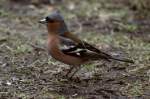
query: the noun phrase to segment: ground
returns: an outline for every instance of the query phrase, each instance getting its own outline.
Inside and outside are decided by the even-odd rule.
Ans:
[[[17,0],[1,0],[0,3],[0,99],[150,99],[150,27],[150,19],[149,21],[150,14],[146,8],[141,10],[136,4],[122,0],[91,0],[87,1],[75,0],[71,2],[70,0],[58,0],[54,6],[46,4],[38,3],[38,1],[35,3],[31,2],[23,3],[27,0],[20,2]],[[55,7],[61,11],[71,31],[98,48],[112,55],[117,54],[122,57],[126,57],[135,61],[135,63],[131,64],[114,61],[111,62],[99,61],[84,65],[83,67],[72,80],[67,79],[62,76],[69,67],[68,66],[53,59],[47,54],[46,47],[47,32],[45,26],[38,23],[39,20],[49,14],[49,12]]]

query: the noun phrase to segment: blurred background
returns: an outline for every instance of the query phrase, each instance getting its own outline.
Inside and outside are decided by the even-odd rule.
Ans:
[[[0,98],[3,99],[24,99],[93,99],[114,99],[135,99],[133,98],[142,99],[150,99],[150,11],[150,0],[0,0],[0,87]],[[70,31],[102,50],[110,54],[116,54],[122,57],[128,57],[135,60],[135,64],[129,64],[113,62],[109,63],[103,62],[96,62],[86,65],[79,73],[80,81],[76,82],[63,80],[61,76],[54,77],[55,74],[58,74],[64,70],[67,66],[52,59],[51,58],[44,49],[46,49],[46,45],[47,33],[46,26],[39,24],[38,21],[43,18],[55,9],[59,10],[64,17]]]

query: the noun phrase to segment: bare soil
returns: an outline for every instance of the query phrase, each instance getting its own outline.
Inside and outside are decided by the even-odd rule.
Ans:
[[[150,27],[149,13],[147,9],[140,10],[134,5],[128,5],[129,2],[125,2],[117,0],[109,2],[109,0],[93,0],[85,1],[77,0],[73,1],[65,0],[59,0],[50,4],[36,0],[36,2],[28,2],[25,0],[21,1],[15,0],[1,0],[0,3],[0,99],[150,99]],[[128,57],[134,60],[135,64],[122,63],[114,61],[109,63],[104,61],[99,61],[87,64],[79,71],[73,79],[68,79],[63,76],[69,67],[65,64],[59,62],[53,59],[47,54],[46,47],[47,32],[46,27],[38,23],[38,20],[46,16],[55,7],[61,11],[65,18],[71,31],[75,33],[85,40],[106,52],[111,53],[109,54],[118,53],[122,57]]]

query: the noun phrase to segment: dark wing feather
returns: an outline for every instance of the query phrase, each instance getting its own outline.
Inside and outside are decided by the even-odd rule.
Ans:
[[[78,45],[79,47],[84,48],[99,54],[105,57],[111,58],[110,57],[112,56],[108,54],[107,53],[103,52],[95,47],[83,41],[83,42]]]
[[[124,62],[133,63],[134,63],[134,61],[129,59],[123,58],[124,59],[114,57],[102,51],[87,43],[83,41],[83,42],[79,44],[81,46],[79,47],[84,47],[89,50],[97,53],[98,55],[99,53],[99,57],[101,57],[103,59],[110,60],[110,59]]]

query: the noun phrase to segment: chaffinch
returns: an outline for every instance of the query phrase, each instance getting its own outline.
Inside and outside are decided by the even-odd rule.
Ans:
[[[38,22],[43,23],[47,25],[48,33],[48,51],[51,56],[57,60],[69,65],[73,65],[72,66],[66,75],[70,74],[74,67],[80,67],[81,65],[86,63],[90,61],[103,60],[109,61],[114,60],[131,63],[133,63],[133,61],[128,59],[122,59],[116,58],[104,52],[103,52],[95,47],[84,41],[79,39],[76,35],[73,34],[69,31],[67,26],[62,15],[57,11],[52,11],[50,15],[49,15],[43,19]],[[76,70],[71,76],[72,77],[80,68]],[[62,47],[63,45],[63,49]]]

